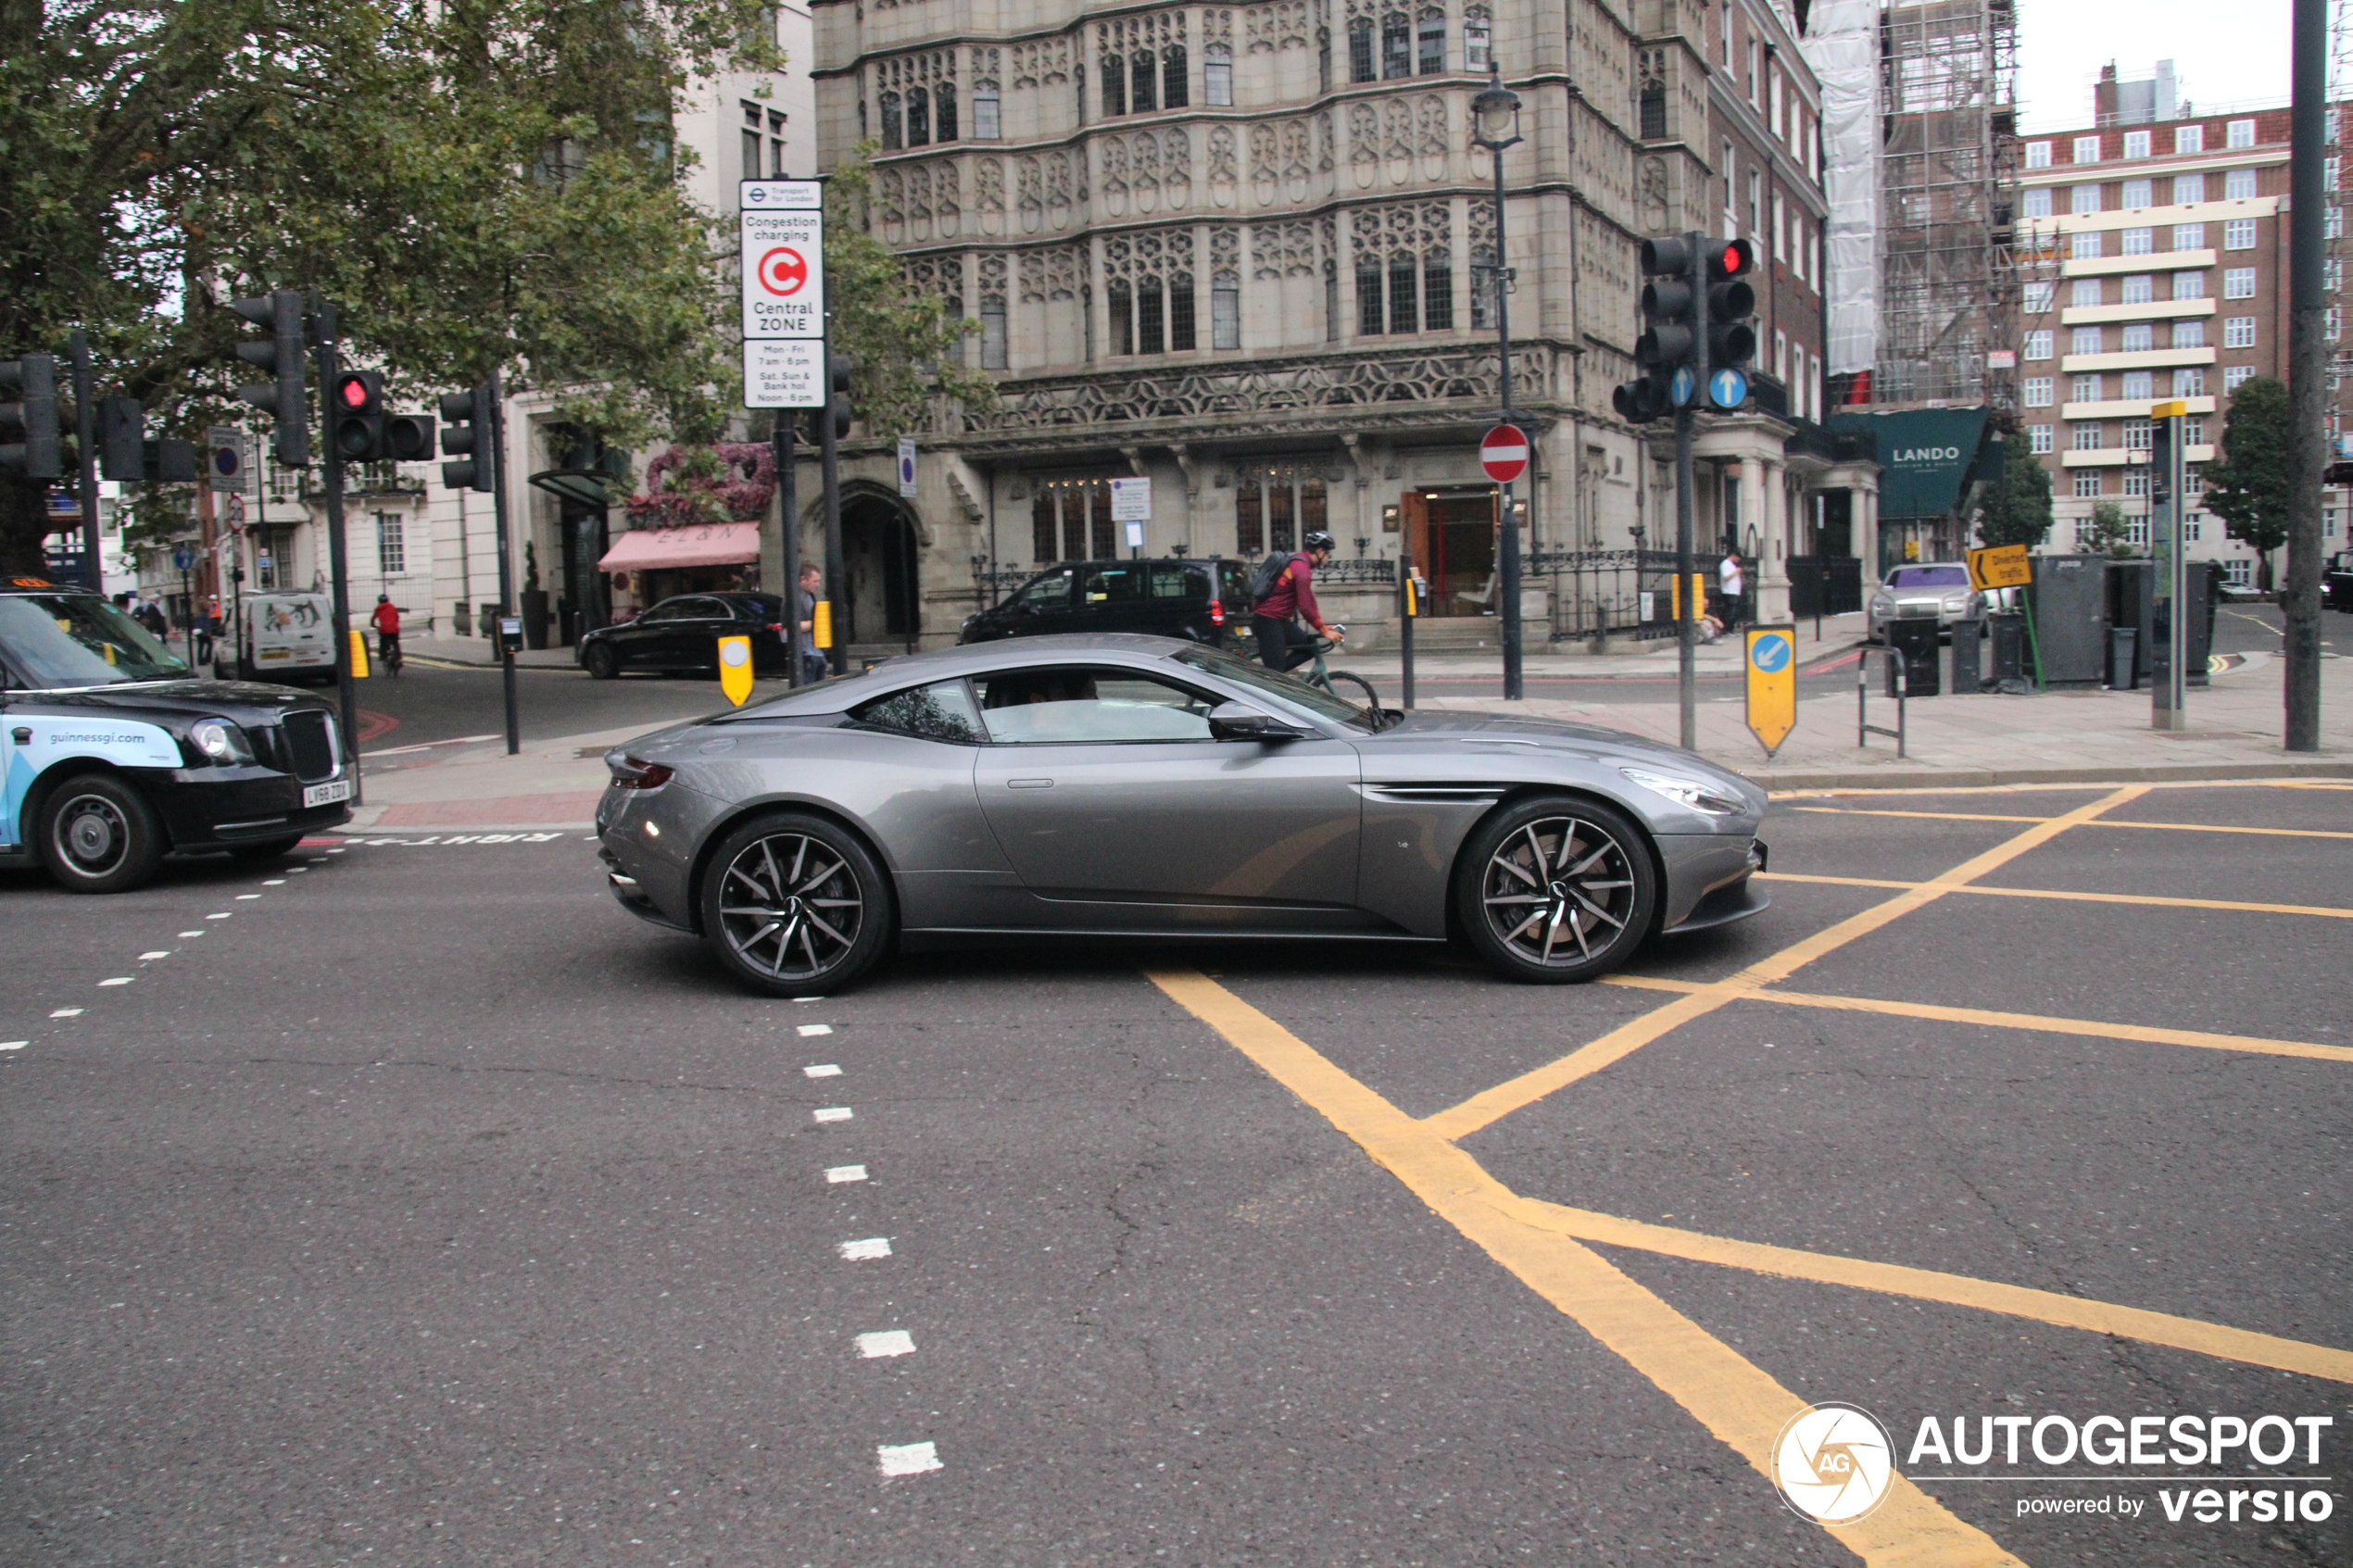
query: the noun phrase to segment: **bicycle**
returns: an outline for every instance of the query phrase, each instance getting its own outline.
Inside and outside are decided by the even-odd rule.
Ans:
[[[1338,640],[1318,637],[1315,640],[1315,655],[1305,671],[1294,671],[1305,684],[1342,701],[1363,708],[1378,730],[1387,724],[1387,717],[1380,706],[1376,689],[1369,681],[1352,672],[1330,671],[1324,657],[1340,646]],[[1344,636],[1346,625],[1338,625],[1333,629]]]
[[[379,660],[395,679],[400,675],[403,661],[398,634],[379,632]]]

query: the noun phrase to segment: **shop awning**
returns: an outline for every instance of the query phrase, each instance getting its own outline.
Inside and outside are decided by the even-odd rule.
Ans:
[[[714,565],[755,563],[760,556],[759,525],[751,521],[661,529],[633,530],[620,534],[598,564],[602,571],[624,571]]]

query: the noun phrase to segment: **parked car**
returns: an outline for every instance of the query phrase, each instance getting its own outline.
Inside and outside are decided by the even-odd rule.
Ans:
[[[1985,611],[1984,596],[1971,587],[1968,566],[1962,563],[1919,563],[1897,566],[1889,571],[1884,582],[1874,589],[1867,605],[1867,637],[1873,643],[1883,641],[1885,623],[1892,619],[1935,616],[1942,635],[1948,637],[1957,622],[1982,621]]]
[[[1096,635],[1023,639],[916,654],[764,704],[661,730],[613,750],[595,822],[614,897],[642,919],[701,935],[741,984],[776,995],[812,995],[851,983],[893,947],[1110,934],[1163,939],[1325,936],[1442,946],[1455,933],[1505,975],[1537,983],[1585,980],[1620,966],[1652,937],[1725,924],[1763,909],[1762,789],[1694,754],[1628,733],[1515,715],[1365,710],[1227,651],[1155,637]]]
[[[1010,637],[1083,633],[1128,633],[1178,638],[1213,646],[1238,646],[1249,621],[1248,567],[1237,558],[1160,558],[1061,563],[1031,578],[1000,603],[965,619],[959,641],[970,645]]]
[[[0,583],[0,866],[44,865],[59,884],[75,893],[125,893],[149,881],[166,852],[220,852],[261,859],[288,853],[305,835],[347,821],[356,767],[341,742],[333,708],[318,696],[262,684],[203,680],[120,608],[97,595],[21,576]]]
[[[238,603],[237,647],[215,658],[215,674],[229,674],[224,663],[245,679],[266,679],[288,684],[333,683],[337,674],[332,599],[328,595],[306,592],[261,592],[244,596]]]
[[[777,596],[748,592],[716,592],[677,596],[660,601],[628,622],[591,630],[582,634],[575,651],[576,662],[596,679],[611,679],[627,670],[717,675],[717,643],[722,636],[743,635],[750,637],[755,674],[783,677],[788,663],[784,621],[784,601]]]
[[[2323,578],[2323,601],[2326,608],[2353,614],[2353,548],[2336,553],[2325,568]]]

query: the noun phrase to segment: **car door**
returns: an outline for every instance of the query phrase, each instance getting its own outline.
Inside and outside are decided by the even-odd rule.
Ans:
[[[1013,866],[1040,904],[1038,923],[1072,929],[1354,929],[1361,804],[1358,753],[1343,741],[1318,736],[1277,742],[1214,740],[1206,714],[1223,699],[1212,692],[1139,670],[1063,661],[974,678],[989,739],[977,759],[975,780],[984,813]]]
[[[1077,568],[1060,567],[1031,581],[1010,602],[1008,633],[1016,637],[1067,633],[1077,629],[1073,602],[1077,578]]]
[[[1207,622],[1210,595],[1209,568],[1197,562],[1161,561],[1148,563],[1147,603],[1144,619],[1138,628],[1151,634],[1198,640],[1197,623]]]
[[[717,668],[716,639],[734,630],[732,615],[725,601],[709,596],[693,596],[675,601],[680,607],[678,616],[669,622],[662,641],[665,668],[715,672]]]
[[[599,633],[612,649],[621,667],[659,668],[663,661],[661,653],[662,640],[668,633],[670,621],[673,620],[683,600],[673,598],[657,603],[628,622]]]
[[[1146,563],[1139,561],[1086,564],[1080,571],[1077,593],[1075,596],[1076,619],[1072,631],[1132,633],[1145,631],[1146,602],[1143,588]]]

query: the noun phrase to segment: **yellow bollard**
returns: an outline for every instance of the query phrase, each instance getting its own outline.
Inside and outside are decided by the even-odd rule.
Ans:
[[[365,632],[354,628],[349,632],[351,666],[354,679],[366,679],[371,675]]]

